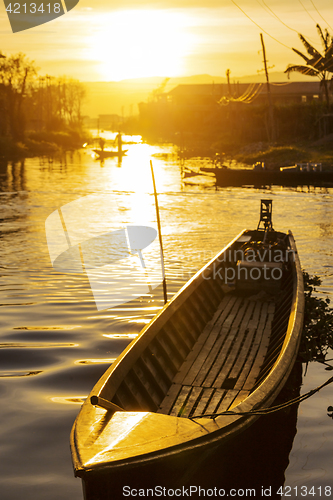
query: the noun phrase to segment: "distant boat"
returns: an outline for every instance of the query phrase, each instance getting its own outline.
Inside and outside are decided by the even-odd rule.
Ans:
[[[229,168],[223,165],[222,166],[218,166],[204,167],[206,166],[200,167],[200,171],[203,173],[216,173],[214,172],[218,169],[222,169]]]
[[[182,176],[183,178],[187,178],[196,176],[200,175],[200,173],[189,169],[184,169],[182,172]]]
[[[108,500],[114,498],[114,486],[118,474],[147,474],[154,478],[154,470],[163,471],[174,478],[202,460],[218,447],[243,431],[259,417],[258,413],[271,405],[285,384],[297,356],[303,323],[304,307],[303,278],[293,234],[274,231],[271,224],[271,200],[262,200],[261,218],[257,229],[244,231],[196,274],[161,310],[109,368],[95,386],[83,405],[71,432],[71,448],[75,474],[83,479],[86,500]],[[262,221],[265,228],[258,227]]]
[[[333,170],[322,170],[320,164],[299,164],[289,167],[283,167],[278,170],[267,170],[263,168],[257,163],[253,169],[244,169],[216,168],[214,172],[216,177],[216,184],[221,187],[230,186],[264,186],[271,185],[294,186],[329,186],[333,185]]]
[[[185,168],[182,172],[182,176],[183,178],[187,178],[197,176],[215,177],[208,174],[213,173],[214,173],[214,168],[201,167],[200,170],[196,171]]]
[[[100,158],[117,157],[125,156],[128,150],[117,151],[105,150],[97,149],[93,149],[93,152],[99,156]]]

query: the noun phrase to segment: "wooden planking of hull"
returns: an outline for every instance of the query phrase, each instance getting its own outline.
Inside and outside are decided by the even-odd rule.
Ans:
[[[75,474],[83,479],[86,489],[97,478],[106,477],[127,469],[166,463],[195,455],[204,456],[253,423],[259,417],[252,411],[269,407],[275,399],[286,382],[297,355],[303,323],[304,307],[303,277],[293,235],[267,229],[263,230],[244,231],[193,277],[152,320],[118,358],[97,383],[80,411],[71,432],[71,448]],[[219,414],[229,410],[233,413]]]

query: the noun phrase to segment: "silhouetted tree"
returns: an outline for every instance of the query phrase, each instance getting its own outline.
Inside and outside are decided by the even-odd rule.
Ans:
[[[60,93],[61,111],[66,120],[70,125],[77,124],[81,124],[82,118],[82,105],[83,101],[86,96],[86,90],[83,84],[77,80],[73,79],[61,78],[57,81],[60,89]]]
[[[2,92],[2,100],[5,119],[7,121],[10,135],[16,140],[20,140],[23,138],[25,129],[25,119],[23,107],[24,100],[30,92],[33,83],[33,79],[36,74],[36,69],[33,62],[26,58],[25,54],[19,53],[20,54],[0,58],[0,81]]]
[[[64,77],[56,78],[46,75],[46,77],[40,77],[34,93],[34,100],[37,113],[39,128],[45,128],[48,130],[59,129],[67,125],[82,125],[82,106],[86,93],[85,86],[77,80],[71,79]]]
[[[288,75],[292,72],[300,72],[301,74],[318,77],[321,81],[324,89],[328,109],[330,106],[330,102],[328,84],[328,80],[333,78],[329,78],[330,74],[333,73],[333,39],[326,29],[324,34],[318,23],[316,27],[322,43],[324,52],[323,55],[319,52],[306,40],[302,34],[298,34],[310,58],[294,48],[292,50],[300,56],[306,61],[306,65],[297,65],[289,64],[285,71]]]

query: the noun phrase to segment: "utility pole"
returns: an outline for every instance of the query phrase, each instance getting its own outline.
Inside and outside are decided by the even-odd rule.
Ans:
[[[231,92],[230,77],[230,69],[227,69],[226,73],[228,88],[228,92],[230,98],[231,96]]]
[[[274,118],[274,114],[271,94],[270,90],[270,86],[268,72],[267,64],[265,47],[262,33],[260,33],[261,42],[262,46],[263,54],[263,59],[265,71],[267,87],[268,106],[269,108],[269,118],[270,140],[275,141],[276,139],[275,127]]]

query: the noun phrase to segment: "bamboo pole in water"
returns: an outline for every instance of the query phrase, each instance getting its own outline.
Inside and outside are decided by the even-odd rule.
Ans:
[[[162,272],[163,284],[164,302],[166,305],[167,301],[167,291],[166,280],[164,262],[164,257],[162,239],[159,211],[157,193],[154,173],[152,161],[150,161],[154,193],[156,212],[157,221],[159,237],[160,246],[161,258],[161,264]]]

